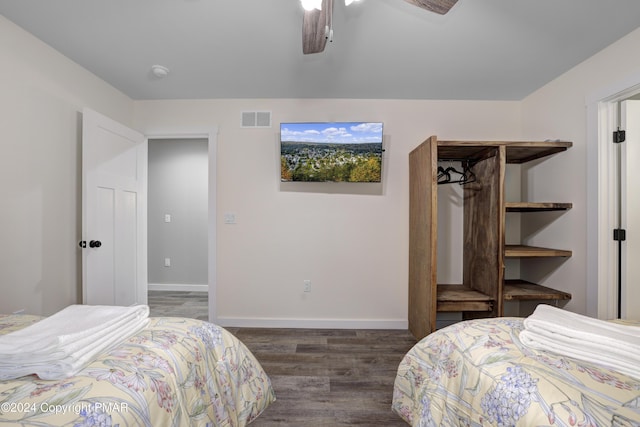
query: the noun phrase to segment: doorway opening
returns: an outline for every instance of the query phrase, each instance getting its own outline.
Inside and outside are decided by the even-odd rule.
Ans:
[[[629,286],[633,283],[628,269],[634,263],[626,261],[636,246],[640,244],[640,238],[627,233],[626,240],[620,241],[622,235],[620,231],[633,224],[633,204],[628,191],[633,186],[630,168],[625,164],[634,154],[628,150],[628,143],[614,143],[614,133],[628,126],[626,114],[628,101],[640,99],[640,75],[633,80],[624,82],[592,96],[587,106],[588,120],[588,148],[587,152],[588,170],[588,227],[590,231],[587,238],[588,264],[587,278],[588,314],[603,319],[626,317],[630,315],[627,302],[632,294],[637,291]],[[627,137],[638,138],[638,131],[632,131]]]
[[[148,139],[148,202],[147,206],[148,248],[148,299],[154,310],[154,315],[164,316],[193,317],[208,321],[208,140],[204,138]]]

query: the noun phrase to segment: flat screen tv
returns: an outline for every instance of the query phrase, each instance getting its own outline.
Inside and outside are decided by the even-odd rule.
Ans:
[[[379,122],[309,122],[305,123],[280,123],[281,182],[381,182],[383,144],[383,124]]]

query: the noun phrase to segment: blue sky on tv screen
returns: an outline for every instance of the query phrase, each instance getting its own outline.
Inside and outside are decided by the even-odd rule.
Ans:
[[[281,123],[281,141],[298,142],[351,143],[382,143],[383,128],[383,124],[379,122],[319,122],[317,123]]]

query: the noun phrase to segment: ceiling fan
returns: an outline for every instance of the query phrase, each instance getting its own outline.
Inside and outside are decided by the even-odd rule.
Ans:
[[[303,39],[303,54],[309,54],[318,53],[324,50],[327,40],[331,41],[333,32],[331,23],[332,17],[334,0],[301,0],[305,9],[304,13],[302,33]],[[445,14],[456,4],[457,0],[404,0],[416,6],[442,15]],[[353,0],[345,0],[346,5],[350,4]]]

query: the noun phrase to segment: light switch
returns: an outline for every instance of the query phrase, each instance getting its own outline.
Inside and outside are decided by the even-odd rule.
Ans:
[[[232,213],[228,212],[224,214],[224,220],[225,224],[235,224],[236,222],[236,218],[235,213]]]
[[[169,214],[165,214],[164,218],[164,222],[166,223],[170,223],[171,221],[171,215]]]

